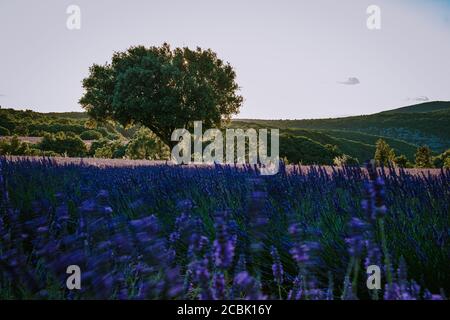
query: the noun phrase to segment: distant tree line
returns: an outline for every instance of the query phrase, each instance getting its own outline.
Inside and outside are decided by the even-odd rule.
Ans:
[[[59,132],[55,134],[47,133],[43,136],[40,142],[34,144],[23,141],[16,135],[6,138],[0,139],[0,155],[48,156],[87,157],[107,158],[111,159],[118,158],[158,160],[161,159],[168,159],[170,154],[168,148],[146,128],[141,128],[132,139],[128,140],[123,139],[113,140],[102,138],[92,141],[89,147],[79,136],[72,132]]]
[[[23,111],[0,108],[0,155],[9,155],[56,156],[140,159],[158,160],[170,158],[170,149],[155,133],[143,126],[133,125],[126,127],[111,121],[100,123],[94,122],[86,116],[84,118],[78,114],[71,118],[62,118],[61,116],[37,113],[29,110]],[[288,163],[294,164],[349,165],[361,165],[365,159],[354,157],[354,149],[343,151],[331,141],[320,141],[320,136],[315,137],[313,131],[304,131],[311,136],[306,138],[303,133],[293,134],[288,130],[280,130],[280,157]],[[437,155],[425,145],[417,148],[415,156],[408,157],[401,153],[397,154],[391,146],[383,139],[379,139],[376,143],[373,157],[379,165],[392,165],[404,168],[431,168],[450,167],[450,149]],[[34,144],[21,141],[18,136],[33,136],[42,138],[40,142]],[[232,125],[247,126],[255,126],[254,123],[241,122]]]
[[[376,149],[374,159],[379,166],[385,166],[392,165],[403,168],[414,168],[412,167],[421,168],[450,168],[450,149],[448,149],[444,152],[434,157],[432,151],[428,146],[424,145],[418,147],[415,156],[414,163],[409,161],[405,155],[396,155],[393,149],[383,139],[379,139],[376,144]]]

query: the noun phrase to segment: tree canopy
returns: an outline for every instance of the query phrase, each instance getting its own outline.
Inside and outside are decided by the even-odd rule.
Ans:
[[[421,168],[430,168],[433,166],[432,163],[432,154],[431,150],[428,146],[424,145],[425,146],[420,146],[417,150],[415,157],[415,159],[416,167]]]
[[[229,63],[222,62],[213,51],[199,48],[192,50],[186,47],[171,49],[168,44],[164,44],[160,47],[153,47],[147,48],[143,46],[132,47],[124,52],[117,52],[113,54],[111,63],[103,65],[94,64],[90,69],[90,75],[83,80],[84,96],[80,99],[80,103],[92,118],[98,121],[116,120],[123,125],[138,124],[146,126],[162,141],[169,146],[173,146],[176,142],[171,142],[171,135],[174,130],[180,128],[189,128],[193,121],[202,121],[205,128],[221,126],[222,120],[230,118],[232,114],[237,114],[242,103],[243,99],[238,93],[239,88],[235,80],[236,76],[235,72]]]
[[[379,140],[376,143],[376,149],[375,153],[374,158],[378,165],[381,165],[386,166],[390,163],[394,162],[395,158],[395,154],[394,151],[385,140],[381,139],[377,139]]]

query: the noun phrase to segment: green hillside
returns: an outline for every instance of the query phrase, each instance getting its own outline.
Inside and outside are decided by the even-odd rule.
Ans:
[[[392,138],[377,135],[373,135],[359,132],[351,131],[331,130],[323,131],[337,139],[342,140],[346,142],[350,145],[349,141],[361,144],[365,146],[370,146],[370,152],[372,156],[375,150],[375,144],[378,139],[382,138],[395,150],[396,154],[404,154],[408,159],[413,159],[417,148],[417,146],[413,144],[400,140]],[[351,154],[351,152],[346,152],[343,149],[344,153]],[[357,147],[356,143],[354,147]]]
[[[325,131],[331,135],[330,130],[334,130],[349,131],[390,138],[403,141],[413,145],[428,145],[434,152],[442,152],[450,147],[450,108],[443,109],[425,112],[424,106],[413,106],[402,108],[400,112],[384,112],[371,115],[356,116],[340,118],[301,120],[238,120],[242,122],[249,122],[257,124],[264,127],[269,127],[289,129],[301,128]],[[416,112],[413,110],[421,110],[421,112]],[[442,107],[444,104],[438,104]]]
[[[427,102],[408,106],[395,109],[382,112],[380,112],[381,114],[404,113],[419,113],[436,111],[445,110],[449,110],[450,108],[450,102],[446,101],[434,101],[432,102]]]
[[[319,144],[314,147],[321,147],[326,154],[331,146],[335,146],[339,152],[349,155],[362,161],[372,158],[375,152],[375,144],[378,139],[382,138],[395,150],[396,154],[403,154],[409,159],[413,161],[417,146],[397,139],[351,131],[333,130],[313,130],[309,129],[285,128],[281,127],[280,135],[284,136],[286,135],[304,138]],[[265,127],[262,123],[256,122],[252,122],[252,120],[246,121],[234,121],[229,127],[236,128],[261,128]],[[280,144],[281,151],[287,149],[292,141],[281,139]]]

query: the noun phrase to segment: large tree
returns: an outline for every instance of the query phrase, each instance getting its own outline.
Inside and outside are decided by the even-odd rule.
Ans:
[[[229,120],[232,114],[237,114],[243,99],[238,93],[239,88],[235,80],[236,75],[229,63],[225,63],[213,52],[209,50],[182,48],[171,49],[168,44],[164,44],[160,47],[153,47],[147,48],[142,46],[132,47],[124,52],[117,52],[113,54],[111,63],[103,65],[94,64],[90,69],[90,75],[83,80],[84,96],[80,99],[80,103],[92,118],[98,121],[114,120],[124,125],[133,124],[138,124],[146,126],[166,144],[172,148],[177,142],[171,142],[171,135],[174,129],[191,127],[193,121],[202,121],[205,128],[221,126],[223,120]]]

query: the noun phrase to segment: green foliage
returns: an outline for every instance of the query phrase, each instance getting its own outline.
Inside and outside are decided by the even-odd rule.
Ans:
[[[0,126],[1,126],[9,130],[10,135],[43,137],[47,133],[70,132],[80,135],[85,132],[87,127],[90,127],[90,122],[87,115],[84,113],[47,113],[49,114],[40,113],[28,110],[24,111],[9,109],[0,109]],[[116,127],[121,129],[121,126],[117,124],[113,125],[109,125],[108,128],[102,127],[95,128],[95,131],[100,132],[103,136],[112,135],[122,136],[117,132]],[[67,118],[66,118],[62,115],[67,115]],[[72,119],[68,117],[72,115]]]
[[[321,132],[337,140],[336,144],[343,152],[354,156],[362,160],[372,159],[375,151],[376,142],[380,139],[385,140],[394,151],[397,154],[404,154],[409,159],[414,159],[414,155],[418,146],[403,141],[384,136],[374,135],[360,132],[337,130],[324,130],[319,132]]]
[[[296,139],[291,142],[303,143],[305,137],[319,144],[314,145],[320,150],[331,149],[339,156],[347,155],[362,162],[373,157],[376,150],[375,144],[381,138],[398,154],[407,156],[406,167],[412,167],[418,145],[423,141],[439,154],[450,146],[450,139],[448,133],[449,114],[448,103],[429,103],[390,111],[368,116],[336,119],[301,120],[234,120],[226,126],[233,128],[253,128],[257,129],[266,128],[280,128],[280,136],[304,137]],[[50,113],[44,114],[31,111],[21,111],[9,109],[0,109],[0,129],[0,135],[28,135],[41,137],[50,132],[55,133],[62,130],[67,134],[82,134],[86,131],[93,130],[98,132],[105,138],[103,142],[93,141],[88,155],[94,156],[97,148],[108,145],[113,141],[122,141],[113,146],[108,146],[111,151],[103,150],[97,154],[103,156],[113,153],[113,157],[120,158],[125,156],[126,145],[125,140],[133,140],[142,126],[137,124],[124,127],[116,122],[110,121],[99,123],[89,118],[88,113]],[[280,153],[286,155],[288,152],[291,156],[290,162],[295,162],[302,159],[306,162],[304,155],[296,155],[291,151],[302,146],[292,146],[280,141]],[[431,164],[435,167],[444,167],[447,157],[445,152],[432,158]],[[398,166],[404,166],[404,159],[396,157],[393,161]],[[37,154],[36,146],[30,147],[27,152]],[[330,159],[327,154],[325,163],[334,163],[334,158]],[[314,156],[315,161],[322,158]]]
[[[10,132],[7,128],[0,126],[0,136],[9,136],[10,134]]]
[[[95,157],[100,158],[116,158],[120,159],[125,157],[126,146],[121,140],[111,141],[107,139],[103,138],[103,139],[93,142],[90,147],[89,154]]]
[[[44,134],[51,133],[55,134],[59,132],[72,132],[78,135],[85,131],[83,124],[67,123],[59,123],[51,122],[49,123],[32,123],[27,126],[28,132],[39,132]],[[15,131],[17,132],[17,127]],[[26,135],[25,133],[21,135]]]
[[[334,130],[358,132],[386,137],[404,141],[417,146],[424,144],[428,145],[435,151],[440,152],[450,146],[450,102],[443,102],[436,108],[430,103],[426,106],[422,106],[418,109],[414,109],[413,106],[407,108],[412,111],[408,113],[406,109],[400,110],[398,109],[370,115],[346,117],[342,118],[301,120],[251,120],[251,122],[258,124],[264,127],[268,127],[284,129],[291,128],[311,129],[320,130]],[[408,156],[408,152],[397,150]]]
[[[103,138],[102,139],[94,141],[91,143],[88,154],[91,156],[94,156],[97,149],[104,147],[110,143],[109,139]]]
[[[450,157],[447,157],[444,162],[444,163],[443,167],[447,169],[450,169]]]
[[[87,151],[86,147],[83,141],[79,137],[72,133],[59,132],[56,134],[46,134],[38,145],[39,149],[46,151],[52,151],[59,154],[68,156],[73,157],[81,157],[86,155]]]
[[[294,128],[286,128],[282,125],[280,132],[281,135],[304,136],[323,145],[330,144],[336,146],[341,152],[359,160],[360,163],[373,158],[375,151],[375,142],[381,138],[387,142],[394,150],[397,153],[406,155],[408,159],[413,159],[417,148],[418,147],[403,141],[359,132],[338,130],[317,130]],[[273,121],[261,120],[233,120],[229,126],[231,128],[260,128],[275,127]],[[277,124],[287,122],[289,121],[277,121]]]
[[[431,150],[429,147],[425,145],[426,146],[420,146],[417,150],[415,158],[415,163],[416,167],[421,168],[429,168],[433,167],[432,162],[432,157]]]
[[[445,163],[449,163],[450,153],[450,149],[448,149],[445,151],[437,156],[432,158],[432,160],[434,167],[439,168],[445,167]]]
[[[59,154],[53,151],[43,151],[39,149],[31,147],[30,147],[24,155],[29,156],[40,156],[51,157],[60,156]]]
[[[313,164],[326,164],[330,165],[334,163],[334,159],[338,156],[341,156],[334,147],[325,146],[306,137],[286,135],[287,136],[280,136],[280,158],[286,157],[290,163]]]
[[[170,151],[167,146],[166,146],[149,130],[145,128],[141,128],[136,134],[135,138],[128,143],[126,151],[126,156],[131,159],[146,159],[150,160],[161,159],[169,159]]]
[[[408,160],[405,155],[400,155],[396,157],[395,156],[394,161],[395,165],[401,168],[406,168],[410,166]]]
[[[193,121],[202,120],[205,127],[220,126],[223,118],[227,119],[238,112],[243,98],[237,94],[238,86],[235,80],[236,75],[232,67],[218,58],[216,54],[210,50],[179,48],[172,50],[167,43],[162,46],[146,48],[142,46],[132,47],[125,52],[118,52],[114,53],[111,64],[102,65],[93,65],[90,69],[90,74],[83,82],[83,86],[86,91],[80,102],[92,118],[99,121],[114,120],[125,126],[129,124],[140,124],[146,126],[168,146],[172,146],[177,143],[171,141],[171,134],[176,129],[189,127]]]
[[[374,158],[377,163],[377,165],[381,165],[386,166],[390,163],[394,162],[395,158],[395,154],[393,150],[383,139],[379,139],[376,144],[376,149],[375,153]]]
[[[342,156],[338,156],[334,158],[333,163],[336,166],[359,166],[359,162],[358,159],[356,159],[348,155],[344,154]]]
[[[102,138],[103,136],[99,131],[93,130],[89,130],[85,131],[80,134],[80,138],[83,140],[97,140]]]
[[[96,149],[95,152],[94,156],[97,158],[103,158],[112,159],[113,157],[113,149],[108,145],[101,147]]]
[[[29,144],[24,142],[21,142],[19,138],[16,136],[14,136],[10,139],[1,139],[0,142],[0,155],[25,155],[28,153],[29,149]]]

